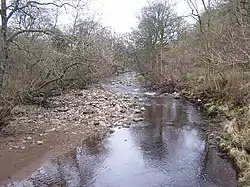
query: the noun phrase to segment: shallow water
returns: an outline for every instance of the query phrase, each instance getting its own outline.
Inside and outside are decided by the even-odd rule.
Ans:
[[[162,186],[171,187],[213,187],[221,186],[230,187],[236,186],[236,173],[229,162],[219,157],[217,150],[214,146],[208,146],[207,142],[206,128],[210,127],[210,121],[204,118],[197,108],[185,101],[174,99],[171,95],[163,96],[157,96],[157,94],[141,87],[138,83],[132,83],[124,84],[122,81],[128,78],[134,79],[135,73],[127,73],[113,79],[110,83],[106,83],[104,87],[112,91],[128,94],[131,97],[135,97],[145,104],[145,114],[139,116],[144,118],[143,122],[132,124],[131,128],[115,128],[115,132],[109,137],[103,140],[97,138],[87,140],[80,146],[65,154],[51,160],[47,160],[36,172],[26,179],[11,183],[5,186],[28,186],[26,187],[42,186],[93,187],[158,187]]]

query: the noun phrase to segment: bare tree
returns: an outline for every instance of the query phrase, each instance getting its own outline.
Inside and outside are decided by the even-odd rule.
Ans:
[[[141,10],[141,12],[138,18],[139,21],[138,28],[134,30],[133,36],[136,47],[140,50],[140,55],[140,56],[144,56],[142,61],[143,67],[148,59],[151,65],[151,69],[156,68],[160,70],[159,74],[163,74],[164,58],[164,53],[167,49],[169,45],[175,41],[177,41],[181,34],[185,30],[183,18],[177,16],[173,9],[175,7],[167,1],[164,0],[160,1],[151,2]],[[145,53],[141,53],[143,51]],[[155,64],[151,63],[154,62]]]
[[[9,57],[9,48],[11,43],[15,38],[21,34],[28,33],[35,33],[52,34],[53,30],[51,28],[52,24],[49,24],[49,19],[44,20],[46,8],[53,6],[56,7],[72,6],[68,3],[61,3],[56,1],[44,3],[44,2],[28,0],[13,0],[9,2],[9,4],[7,0],[1,0],[1,6],[0,13],[2,25],[1,28],[1,50],[2,52],[0,56],[0,89],[3,89],[6,82],[5,77],[7,73],[8,68],[10,64]]]

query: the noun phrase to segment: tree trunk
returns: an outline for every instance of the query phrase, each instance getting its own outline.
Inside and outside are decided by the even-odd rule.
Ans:
[[[2,39],[1,40],[1,47],[0,64],[0,94],[4,88],[6,82],[5,77],[6,71],[6,67],[8,67],[8,57],[9,59],[8,52],[8,47],[9,49],[7,38],[7,21],[8,23],[7,17],[7,13],[6,0],[1,0],[1,22],[2,20],[1,35]]]

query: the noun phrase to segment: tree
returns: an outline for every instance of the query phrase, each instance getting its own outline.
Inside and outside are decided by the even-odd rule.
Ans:
[[[178,39],[181,33],[184,29],[184,20],[176,15],[176,14],[173,10],[173,6],[168,1],[162,0],[154,2],[150,2],[146,7],[142,8],[140,15],[138,17],[139,23],[137,29],[134,30],[133,34],[134,41],[136,45],[137,49],[142,50],[149,54],[154,53],[152,58],[160,56],[160,59],[156,58],[157,62],[156,64],[162,71],[163,63],[163,55],[164,51],[170,43]],[[157,55],[157,51],[160,51],[160,55]]]
[[[7,74],[8,68],[11,64],[9,60],[9,51],[10,45],[16,37],[21,34],[28,33],[33,33],[52,34],[54,25],[50,22],[50,18],[47,16],[46,8],[53,7],[61,8],[67,5],[72,6],[68,3],[61,3],[56,1],[44,3],[44,2],[29,0],[11,0],[8,5],[7,0],[1,0],[1,6],[0,13],[2,25],[1,26],[1,41],[0,45],[1,49],[0,60],[0,93],[4,88],[6,81],[5,75]]]

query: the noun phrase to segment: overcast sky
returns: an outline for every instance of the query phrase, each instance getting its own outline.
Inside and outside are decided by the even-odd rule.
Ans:
[[[121,33],[125,33],[130,31],[131,27],[134,27],[136,24],[136,13],[138,13],[142,7],[146,5],[148,1],[149,0],[92,0],[91,7],[91,9],[101,14],[101,21],[104,25],[109,27],[116,32]],[[180,15],[187,15],[191,12],[190,11],[187,4],[184,0],[176,0],[176,12]]]
[[[122,34],[126,33],[131,31],[131,28],[136,26],[137,21],[136,16],[140,11],[143,6],[147,5],[148,0],[90,0],[90,4],[88,5],[90,14],[94,13],[100,22],[105,26],[111,28],[115,32]],[[187,16],[191,12],[187,3],[183,0],[170,0],[176,4],[176,11],[179,16]],[[68,16],[63,13],[59,18],[59,24],[62,25],[69,24],[73,22],[73,17],[68,14],[74,14],[76,10],[71,10],[73,12],[67,11]],[[189,22],[194,22],[194,19],[188,19]]]

